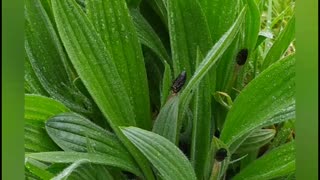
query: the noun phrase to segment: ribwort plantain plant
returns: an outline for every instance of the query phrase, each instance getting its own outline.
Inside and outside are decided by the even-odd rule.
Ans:
[[[294,5],[295,1],[260,0],[25,0],[25,179],[116,180],[128,179],[165,180],[186,180],[295,179],[295,43],[294,28],[295,24]]]

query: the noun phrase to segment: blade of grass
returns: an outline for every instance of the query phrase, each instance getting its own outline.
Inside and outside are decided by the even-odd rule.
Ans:
[[[246,17],[245,30],[245,43],[244,47],[247,47],[249,51],[249,53],[254,50],[258,37],[259,32],[260,28],[260,13],[257,5],[254,0],[246,0],[246,4],[248,4],[248,12]]]
[[[209,151],[210,147],[210,141],[211,119],[211,94],[208,90],[209,84],[210,83],[209,74],[207,74],[199,84],[194,93],[193,104],[192,136],[191,145],[191,161],[196,173],[198,179],[203,179],[204,174],[204,170],[207,156],[207,152]],[[198,48],[197,62],[197,66],[203,58]]]
[[[293,15],[291,19],[289,21],[285,28],[284,28],[276,39],[272,46],[268,52],[264,60],[262,65],[262,69],[265,69],[273,63],[280,59],[284,53],[287,49],[290,43],[294,40],[295,36],[295,16]]]
[[[170,91],[172,82],[172,78],[170,65],[167,63],[165,63],[165,68],[162,81],[161,100],[161,107],[163,107],[167,100],[167,99],[169,96]]]

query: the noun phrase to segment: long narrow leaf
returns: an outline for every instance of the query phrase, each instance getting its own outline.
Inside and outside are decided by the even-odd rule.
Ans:
[[[145,129],[151,129],[151,120],[149,100],[149,95],[146,72],[141,47],[138,40],[138,36],[132,19],[126,4],[125,0],[87,0],[86,6],[88,17],[92,24],[93,24],[104,43],[109,53],[110,57],[115,65],[119,75],[129,97],[135,117],[136,125]]]
[[[78,5],[72,0],[65,1],[53,0],[52,2],[54,14],[59,32],[67,52],[80,77],[97,104],[106,117],[114,123],[121,125],[128,124],[135,125],[134,116],[129,98],[126,92],[115,65],[104,45],[101,39],[94,28]]]
[[[195,70],[196,56],[197,52],[197,47],[199,47],[202,53],[206,54],[210,48],[212,44],[212,42],[208,26],[200,5],[198,1],[190,0],[170,0],[167,5],[168,11],[168,19],[170,38],[171,47],[173,64],[174,76],[178,76],[184,69],[186,71],[187,75],[191,75]]]
[[[166,103],[162,108],[157,117],[154,124],[153,128],[153,132],[154,132],[166,138],[172,142],[175,143],[179,132],[177,132],[177,128],[179,107],[179,96],[172,96]]]
[[[106,179],[109,180],[113,180],[113,178],[109,171],[107,170],[105,166],[96,164],[92,164],[87,160],[80,160],[73,163],[53,178],[51,180],[100,180]]]
[[[159,57],[162,61],[162,63],[163,63],[167,62],[170,58],[163,44],[158,36],[146,19],[141,15],[139,11],[135,9],[131,9],[131,15],[133,19],[134,24],[136,28],[139,39],[141,43],[153,50]]]
[[[211,94],[209,90],[208,91],[210,80],[208,74],[207,74],[195,90],[193,102],[193,118],[191,148],[191,161],[195,170],[198,179],[203,179],[206,160],[207,156],[207,152],[209,151],[210,147],[210,141],[211,119]],[[201,60],[203,58],[199,50],[198,52],[197,61],[197,66]]]
[[[262,65],[262,69],[265,69],[273,63],[280,59],[284,53],[287,49],[291,42],[294,40],[295,36],[295,16],[293,16],[289,21],[286,26],[279,35],[268,52]]]
[[[244,47],[246,47],[248,48],[250,52],[254,50],[258,37],[260,26],[260,13],[258,7],[255,2],[254,0],[246,0],[248,5],[248,12],[247,14],[245,26],[246,26],[245,33],[245,43]]]
[[[111,156],[109,156],[105,154],[93,153],[71,152],[66,152],[58,151],[56,152],[51,152],[31,153],[26,155],[26,157],[32,158],[41,161],[55,163],[73,163],[80,160],[87,160],[92,163],[96,164],[109,165],[107,166],[117,167],[122,169],[133,173],[139,176],[141,175],[139,169],[135,166],[121,159]]]
[[[162,83],[161,94],[161,107],[163,107],[163,106],[166,102],[169,95],[172,83],[172,78],[170,65],[167,63],[165,63],[165,69],[163,75]]]

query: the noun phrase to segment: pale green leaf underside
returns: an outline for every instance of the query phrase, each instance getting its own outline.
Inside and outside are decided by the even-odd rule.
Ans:
[[[80,160],[87,160],[92,163],[96,164],[109,165],[107,166],[117,167],[122,169],[133,173],[139,176],[141,175],[140,170],[135,166],[121,159],[111,156],[104,154],[98,153],[94,153],[72,152],[67,152],[57,151],[55,152],[46,152],[36,153],[26,154],[26,157],[32,158],[41,161],[55,163],[73,163]]]
[[[129,127],[125,128],[122,128],[123,133],[127,136],[130,141],[142,152],[157,170],[162,178],[162,179],[167,180],[173,180],[171,179],[180,180],[196,180],[195,174],[190,163],[183,153],[171,142],[165,138],[149,131],[144,130],[134,127]]]
[[[115,135],[107,131],[96,125],[87,119],[77,114],[73,113],[64,113],[53,117],[49,119],[46,123],[46,129],[49,135],[64,151],[87,152],[91,152],[105,154],[122,160],[126,162],[132,166],[136,165],[130,154],[116,137]]]

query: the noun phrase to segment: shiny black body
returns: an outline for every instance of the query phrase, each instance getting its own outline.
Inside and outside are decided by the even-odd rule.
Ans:
[[[237,55],[236,60],[237,64],[241,66],[242,65],[244,65],[248,57],[248,49],[244,48],[245,49],[240,50]]]
[[[178,93],[182,88],[186,81],[186,72],[184,71],[180,74],[179,75],[175,80],[174,80],[171,88],[174,93]]]
[[[215,155],[215,159],[219,162],[223,161],[227,156],[227,150],[225,148],[221,148],[217,150]]]

